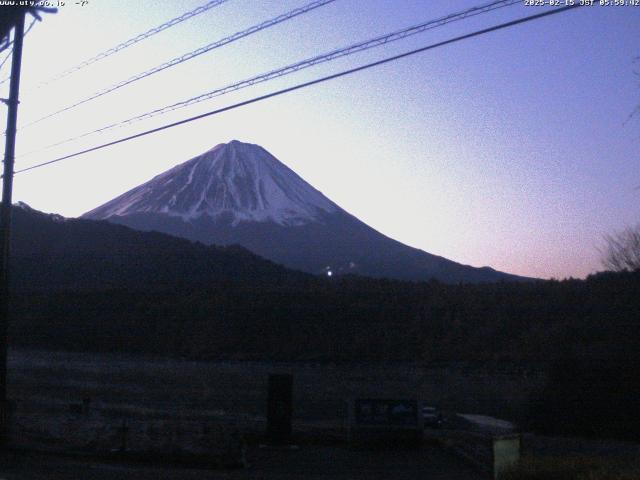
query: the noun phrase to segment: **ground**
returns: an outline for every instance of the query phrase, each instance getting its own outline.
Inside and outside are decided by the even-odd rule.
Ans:
[[[248,466],[244,469],[216,470],[161,464],[126,464],[93,460],[88,458],[30,453],[5,453],[0,464],[0,480],[187,479],[346,479],[458,478],[471,480],[482,477],[452,454],[431,444],[417,450],[371,451],[349,449],[346,443],[346,400],[360,397],[399,398],[419,398],[433,405],[493,414],[488,405],[502,412],[490,399],[519,396],[525,398],[521,392],[540,382],[517,373],[510,375],[491,375],[480,369],[468,371],[464,367],[405,365],[307,365],[248,362],[200,362],[116,355],[29,351],[12,351],[9,360],[9,396],[18,412],[37,415],[43,429],[56,431],[57,426],[49,421],[61,413],[73,416],[86,399],[90,399],[88,419],[99,418],[118,425],[124,418],[129,421],[179,418],[185,421],[229,421],[250,437],[246,458]],[[265,427],[267,380],[269,373],[292,373],[294,377],[294,430],[301,445],[297,450],[259,449],[258,444]],[[319,432],[328,443],[311,445]]]
[[[7,480],[189,480],[290,480],[299,479],[312,480],[316,479],[411,480],[419,478],[457,480],[480,480],[484,478],[456,457],[436,446],[425,446],[419,449],[382,451],[355,450],[340,446],[302,446],[297,449],[279,449],[261,448],[257,444],[247,450],[247,469],[215,470],[172,465],[126,464],[111,462],[101,462],[84,458],[64,457],[32,453],[5,453],[0,455],[0,479]]]

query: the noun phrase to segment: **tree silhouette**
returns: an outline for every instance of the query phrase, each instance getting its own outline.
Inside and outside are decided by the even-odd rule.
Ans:
[[[635,226],[626,228],[614,234],[605,236],[606,246],[602,260],[603,266],[609,270],[618,271],[625,271],[623,270],[634,271],[640,269],[640,224]]]

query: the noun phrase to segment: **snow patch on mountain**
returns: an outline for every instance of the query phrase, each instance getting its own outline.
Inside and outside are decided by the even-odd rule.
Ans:
[[[185,221],[192,221],[205,215],[214,219],[231,216],[234,226],[243,221],[256,222],[274,222],[281,225],[300,225],[320,220],[322,214],[340,211],[339,207],[260,146],[234,141],[227,144],[220,144],[205,153],[167,171],[84,215],[89,218],[104,219],[115,216],[125,216],[137,213],[160,213],[180,217]]]

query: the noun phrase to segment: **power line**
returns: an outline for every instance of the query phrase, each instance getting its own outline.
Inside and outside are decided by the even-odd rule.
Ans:
[[[127,125],[163,114],[177,109],[184,108],[197,103],[279,77],[307,68],[389,43],[396,41],[457,21],[518,3],[522,0],[499,0],[439,18],[360,42],[288,65],[214,90],[186,100],[98,128],[43,147],[22,156],[25,156],[83,138],[93,134],[100,133],[120,126]]]
[[[279,90],[247,100],[168,124],[86,149],[18,170],[14,173],[20,173],[28,171],[58,162],[125,142],[208,117],[291,92],[378,66],[423,52],[471,38],[545,17],[565,12],[583,6],[580,3],[557,8],[476,31],[423,47],[409,51],[367,64]]]
[[[0,53],[7,49],[8,48],[13,45],[14,42],[10,35],[10,27],[5,36],[3,36],[0,32]]]
[[[229,0],[212,0],[205,4],[170,20],[102,52],[54,76],[49,79],[38,84],[36,89],[59,80],[71,74],[118,52],[163,31],[191,18],[207,11],[228,1]],[[4,83],[8,79],[3,79],[0,84]]]
[[[0,63],[0,70],[2,69],[5,64],[11,56],[13,52],[13,48]],[[27,35],[34,25],[38,19],[39,18],[33,18],[32,22],[26,30],[23,36],[23,39]],[[1,50],[0,51],[1,51],[7,48],[14,42],[10,41],[7,46]],[[9,79],[10,77],[6,78]]]
[[[145,78],[159,72],[194,58],[215,49],[231,43],[248,36],[298,16],[335,1],[336,0],[316,0],[306,5],[300,7],[244,30],[235,33],[231,35],[161,64],[146,71],[142,72],[111,86],[98,91],[88,97],[81,100],[73,104],[46,115],[21,127],[23,129],[29,127],[54,116],[67,111],[119,89],[134,82]]]
[[[149,118],[198,103],[219,96],[301,70],[316,65],[392,42],[469,17],[521,2],[517,0],[501,0],[467,10],[401,30],[320,55],[274,70],[259,75],[197,96],[120,122],[124,124],[128,124]]]
[[[26,6],[17,6],[17,2],[15,2],[14,9],[9,12],[5,19],[1,14],[0,17],[0,39],[4,42],[0,48],[0,53],[5,50],[14,43],[14,40],[9,40],[9,33],[13,25],[11,18],[17,18],[15,15],[20,12],[27,13],[33,16],[34,20],[25,33],[26,34],[33,26],[36,20],[41,21],[42,20],[41,13],[47,13],[52,14],[57,13],[57,8],[41,5],[36,5],[35,1],[21,3],[31,3],[34,5]],[[0,81],[0,85],[10,80],[10,75]]]
[[[26,30],[24,34],[25,37],[30,31],[33,27],[38,20],[39,22],[39,19],[37,18],[33,18],[32,21],[29,26]]]
[[[8,60],[11,56],[13,52],[13,48],[12,50],[8,52],[8,53],[2,61],[1,63],[0,61],[0,71],[1,71],[3,67]]]
[[[5,42],[2,43],[2,45],[0,45],[0,53],[7,49],[8,48],[13,44],[13,41],[7,38]],[[4,83],[4,80],[3,81]]]

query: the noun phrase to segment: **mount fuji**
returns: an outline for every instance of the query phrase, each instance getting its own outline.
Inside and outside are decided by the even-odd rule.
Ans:
[[[203,243],[221,245],[238,244],[262,256],[291,268],[318,274],[355,274],[415,281],[435,279],[445,282],[484,282],[526,279],[487,267],[477,268],[461,264],[405,245],[378,232],[348,213],[306,182],[262,147],[233,140],[226,144],[220,144],[206,152],[157,176],[145,183],[84,214],[82,218],[108,221],[144,231],[157,231]]]

